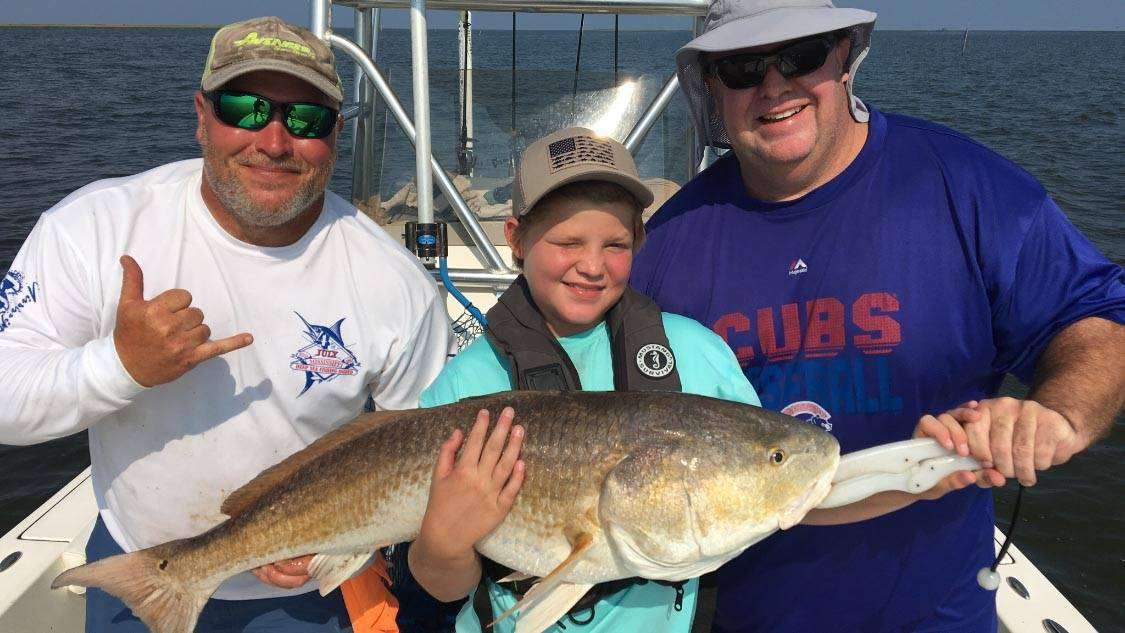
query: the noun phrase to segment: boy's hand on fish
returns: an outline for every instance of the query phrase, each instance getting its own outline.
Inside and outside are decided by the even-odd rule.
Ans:
[[[251,570],[254,575],[264,583],[270,585],[285,589],[293,589],[303,585],[311,578],[308,574],[308,564],[314,556],[310,554],[265,565]]]
[[[928,437],[936,440],[947,450],[953,451],[962,456],[972,455],[983,463],[987,463],[978,452],[973,450],[966,427],[970,424],[978,424],[985,415],[975,409],[976,402],[971,402],[936,416],[928,415],[922,416],[912,436],[916,438]],[[944,478],[928,490],[918,494],[919,498],[931,500],[937,499],[950,492],[962,489],[974,483],[983,488],[1004,485],[1004,477],[993,468],[985,468],[978,471],[958,471]]]
[[[481,410],[466,439],[458,428],[440,448],[433,474],[429,500],[416,545],[424,547],[428,555],[436,558],[455,559],[471,555],[475,544],[494,530],[507,516],[524,481],[525,470],[523,461],[519,459],[524,437],[524,428],[512,424],[515,413],[511,407],[505,407],[501,413],[492,432],[488,434],[489,416],[488,410]]]
[[[1090,440],[1081,436],[1065,416],[1033,400],[1019,400],[1008,396],[968,403],[958,410],[970,409],[978,414],[974,419],[964,421],[972,456],[993,467],[1001,477],[1015,477],[1025,486],[1033,486],[1037,481],[1036,471],[1044,471],[1053,466],[1062,464],[1089,445]]]
[[[204,314],[199,308],[191,306],[192,298],[188,291],[181,289],[169,289],[147,301],[143,297],[144,288],[143,273],[136,261],[128,255],[123,255],[120,260],[123,270],[122,285],[114,332],[114,344],[124,367],[139,385],[150,387],[173,381],[200,363],[215,357],[250,345],[254,338],[247,332],[215,341],[211,340],[211,330],[204,322]]]

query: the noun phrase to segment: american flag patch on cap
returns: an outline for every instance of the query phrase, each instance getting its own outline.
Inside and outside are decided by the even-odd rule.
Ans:
[[[575,136],[558,140],[549,144],[548,149],[551,173],[576,165],[584,163],[594,163],[607,165],[612,167],[616,166],[613,155],[613,146],[607,142],[585,136]]]

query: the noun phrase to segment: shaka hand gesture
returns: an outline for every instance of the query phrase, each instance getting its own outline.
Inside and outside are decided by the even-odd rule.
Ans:
[[[122,364],[136,382],[145,387],[151,387],[173,381],[204,361],[251,344],[254,338],[247,332],[214,341],[210,340],[211,330],[204,322],[204,314],[200,309],[191,306],[192,298],[188,291],[181,289],[169,289],[147,301],[143,298],[144,285],[142,269],[132,257],[124,254],[120,260],[123,270],[123,279],[114,332],[114,343]]]

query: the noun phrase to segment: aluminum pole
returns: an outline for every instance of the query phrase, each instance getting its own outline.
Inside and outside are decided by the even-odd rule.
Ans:
[[[319,38],[324,39],[331,29],[331,0],[312,0],[311,4],[310,27],[310,31]]]
[[[471,11],[461,11],[458,32],[459,82],[458,172],[469,176],[473,175],[475,159],[475,144],[473,118],[473,66],[472,15]]]
[[[353,130],[353,174],[352,179],[353,187],[352,198],[366,205],[370,196],[369,159],[371,148],[367,142],[369,140],[368,129],[371,119],[369,112],[374,108],[370,100],[370,84],[362,70],[357,70],[354,79],[354,98],[359,108],[359,114],[354,121]],[[355,39],[358,46],[370,57],[372,52],[371,9],[356,9],[355,24]]]
[[[367,180],[367,191],[370,198],[373,170],[377,169],[381,176],[383,164],[382,157],[383,146],[385,142],[385,122],[377,120],[378,96],[370,79],[365,79],[365,87],[367,110],[365,114],[367,123],[363,143],[369,150],[364,162],[364,173]],[[370,59],[375,60],[378,53],[378,40],[381,22],[381,9],[372,9],[369,25],[369,44],[367,55]],[[373,192],[381,203],[381,190]],[[376,138],[377,128],[383,132],[377,142]],[[377,147],[380,153],[377,161],[374,151]]]
[[[679,87],[677,74],[673,74],[668,80],[660,92],[648,107],[627,137],[623,144],[634,155],[638,152],[640,147],[651,128],[662,114],[677,91]]]
[[[448,272],[451,280],[457,284],[478,285],[505,288],[511,284],[519,274],[515,272],[498,273],[469,269],[449,269]],[[435,278],[440,279],[440,271],[434,270],[430,272]]]
[[[489,267],[494,270],[508,272],[508,267],[483,230],[477,218],[468,207],[464,200],[436,159],[430,156],[431,168],[441,190],[450,202],[454,211],[487,261]],[[394,92],[374,63],[355,43],[341,36],[330,34],[328,39],[333,45],[347,53],[366,73],[404,133],[417,149],[415,127]]]
[[[699,134],[694,124],[689,127],[688,150],[687,156],[688,162],[688,174],[689,180],[699,174],[706,168],[706,164],[704,164],[706,151],[699,152]],[[693,38],[702,34],[704,28],[705,22],[703,17],[697,17],[693,19]]]
[[[430,223],[434,222],[432,187],[432,173],[430,168],[431,148],[431,136],[429,102],[427,30],[426,25],[426,0],[411,0],[410,16],[414,117],[416,132],[415,146],[416,150],[416,184],[418,204],[418,223]]]

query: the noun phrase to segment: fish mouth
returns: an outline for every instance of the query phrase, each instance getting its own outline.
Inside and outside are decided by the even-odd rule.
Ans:
[[[827,495],[830,491],[832,478],[836,468],[831,468],[821,474],[813,486],[809,487],[801,496],[785,507],[779,515],[778,522],[778,529],[786,530],[799,523],[811,509],[817,506]]]

